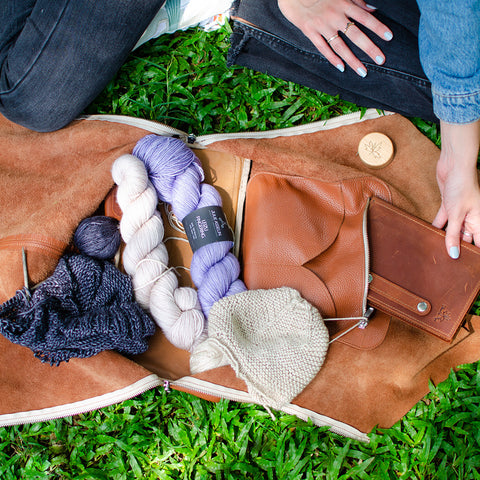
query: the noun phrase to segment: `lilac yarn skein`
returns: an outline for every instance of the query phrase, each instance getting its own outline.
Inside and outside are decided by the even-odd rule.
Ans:
[[[151,182],[155,187],[159,199],[171,204],[173,212],[179,220],[183,220],[185,216],[197,209],[208,206],[222,206],[222,201],[220,195],[214,187],[204,183],[204,173],[199,160],[191,150],[181,140],[169,137],[163,137],[151,134],[144,137],[138,141],[132,153],[144,162]],[[236,257],[230,251],[234,243],[226,240],[205,245],[194,252],[191,264],[191,276],[198,290],[198,297],[204,314],[208,317],[208,313],[215,302],[224,297],[243,292],[247,289],[243,282],[238,278],[240,274],[240,266]]]

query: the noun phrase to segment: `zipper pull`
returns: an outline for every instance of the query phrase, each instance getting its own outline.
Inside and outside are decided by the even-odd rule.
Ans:
[[[171,391],[170,386],[170,382],[168,380],[164,380],[163,385],[164,390],[166,394],[169,394]]]
[[[365,329],[368,325],[371,318],[374,314],[376,310],[372,307],[368,307],[364,315],[364,319],[359,322],[358,328],[363,329]]]

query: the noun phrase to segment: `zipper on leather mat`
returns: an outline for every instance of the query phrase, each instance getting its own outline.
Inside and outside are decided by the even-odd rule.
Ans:
[[[123,115],[113,115],[93,114],[91,115],[82,116],[78,119],[93,120],[108,121],[108,122],[124,124],[143,129],[155,134],[159,135],[177,137],[185,142],[189,144],[193,143],[191,140],[197,138],[192,134],[188,134],[181,130],[177,129],[156,121]]]
[[[292,136],[332,129],[393,114],[392,112],[379,113],[376,109],[367,109],[364,113],[360,112],[355,112],[328,119],[297,126],[280,129],[262,131],[246,132],[226,133],[202,135],[197,136],[192,133],[188,134],[187,133],[164,124],[154,121],[119,115],[92,115],[81,117],[87,120],[98,120],[124,124],[144,129],[152,133],[160,135],[166,135],[178,137],[188,144],[195,148],[205,148],[212,143],[225,140],[238,139],[261,139]]]
[[[192,377],[188,376],[168,383],[173,388],[178,387],[187,391],[192,392],[192,394],[199,393],[238,402],[247,403],[255,403],[247,392],[242,391],[219,385]],[[364,442],[369,442],[369,438],[366,434],[351,426],[302,407],[293,404],[289,404],[281,409],[284,413],[296,416],[302,420],[307,421],[311,419],[314,424],[321,427],[329,427],[329,430],[339,435]]]
[[[370,272],[370,253],[368,233],[368,214],[370,202],[370,196],[367,200],[363,216],[362,228],[363,232],[364,252],[365,266],[364,264],[365,273],[364,282],[363,305],[362,304],[363,315],[366,316],[367,312],[367,298],[369,286]]]
[[[4,427],[9,426],[40,422],[76,415],[96,410],[125,401],[143,393],[164,383],[156,374],[151,374],[126,387],[95,397],[63,405],[36,410],[0,415],[0,427]]]
[[[0,427],[42,422],[80,414],[96,410],[125,401],[141,394],[148,390],[162,385],[168,391],[166,386],[179,387],[193,394],[200,393],[243,403],[255,403],[247,392],[242,391],[200,380],[194,377],[184,377],[178,380],[167,382],[156,375],[152,374],[124,388],[95,397],[63,405],[36,410],[0,415]],[[299,406],[290,404],[281,409],[284,413],[293,415],[305,421],[311,419],[314,424],[321,427],[326,426],[334,433],[346,437],[369,443],[368,435],[351,426]]]

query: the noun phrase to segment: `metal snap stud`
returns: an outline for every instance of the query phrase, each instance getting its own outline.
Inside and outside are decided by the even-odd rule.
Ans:
[[[417,305],[417,310],[422,313],[425,312],[428,308],[428,306],[426,302],[419,302]]]

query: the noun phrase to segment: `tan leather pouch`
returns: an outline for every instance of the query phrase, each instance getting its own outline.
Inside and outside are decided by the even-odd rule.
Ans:
[[[369,267],[369,250],[365,219],[368,200],[374,194],[388,199],[390,195],[387,186],[380,180],[370,177],[363,177],[337,182],[326,182],[316,179],[268,173],[259,173],[250,180],[247,190],[242,246],[244,280],[249,289],[264,289],[287,286],[297,289],[302,296],[318,308],[324,318],[341,318],[360,317],[365,314]],[[389,317],[376,317],[365,330],[356,329],[341,337],[341,341],[362,348],[373,348],[383,341],[389,324]],[[331,337],[346,330],[359,320],[327,321]]]

